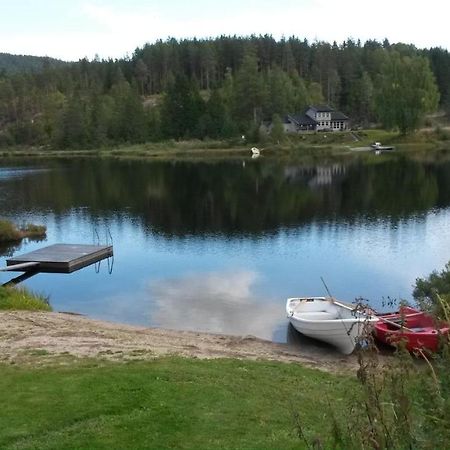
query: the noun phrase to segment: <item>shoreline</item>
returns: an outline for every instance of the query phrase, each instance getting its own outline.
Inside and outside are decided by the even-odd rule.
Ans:
[[[339,145],[319,146],[288,148],[264,148],[259,157],[253,159],[250,148],[244,147],[222,148],[180,148],[168,147],[163,149],[151,148],[144,146],[128,146],[108,149],[92,150],[68,150],[30,149],[0,150],[0,160],[28,158],[33,160],[52,159],[74,159],[78,158],[95,159],[158,161],[190,161],[195,162],[208,161],[259,160],[263,159],[278,160],[312,160],[341,157],[351,157],[355,153],[345,146]]]
[[[38,152],[18,151],[3,153],[0,149],[0,162],[30,161],[90,159],[125,161],[160,162],[165,163],[173,162],[198,163],[218,163],[222,162],[255,163],[264,161],[306,165],[329,164],[339,161],[354,161],[362,159],[374,162],[378,162],[386,158],[393,158],[406,157],[421,162],[444,162],[450,160],[450,147],[439,147],[419,144],[415,145],[408,145],[390,152],[384,152],[381,156],[369,151],[356,151],[348,147],[318,147],[291,149],[267,150],[261,153],[261,157],[255,158],[246,150],[239,149],[229,150],[190,150],[184,151],[169,150],[165,153],[148,151],[140,152],[129,149],[119,150],[110,150],[98,152],[84,151],[71,152],[55,151]]]
[[[77,314],[54,312],[0,311],[0,362],[9,363],[19,363],[36,362],[36,355],[43,362],[51,362],[55,357],[68,356],[79,358],[97,358],[115,361],[126,361],[140,359],[151,359],[167,356],[178,356],[190,358],[207,359],[228,358],[273,361],[288,363],[298,363],[305,366],[329,372],[348,372],[357,368],[357,359],[356,355],[344,356],[330,348],[277,343],[250,336],[235,336],[202,332],[182,331],[134,326],[91,319]]]
[[[402,136],[395,132],[375,129],[368,129],[355,132],[351,131],[343,133],[310,133],[302,135],[287,136],[286,141],[281,143],[265,143],[255,144],[261,149],[261,157],[271,159],[290,160],[317,159],[341,157],[351,157],[361,153],[356,150],[361,147],[369,147],[372,142],[379,141],[396,147],[395,154],[438,153],[450,151],[450,141],[446,139],[439,139],[432,130],[423,129],[412,135]],[[57,149],[46,146],[39,146],[7,147],[0,148],[0,159],[25,158],[40,159],[51,158],[99,158],[152,160],[161,161],[186,160],[190,161],[213,160],[229,160],[246,158],[251,159],[252,155],[251,148],[254,144],[247,142],[203,140],[194,140],[178,141],[148,142],[140,144],[126,144],[112,145],[94,149]]]

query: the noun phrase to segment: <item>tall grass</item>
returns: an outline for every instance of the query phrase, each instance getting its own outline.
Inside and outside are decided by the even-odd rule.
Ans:
[[[44,237],[46,233],[46,227],[32,224],[27,224],[19,228],[17,228],[14,224],[7,220],[0,220],[0,242],[11,242],[18,241],[26,237],[33,239]]]
[[[440,353],[430,356],[421,351],[419,358],[411,355],[400,345],[393,357],[381,359],[370,335],[370,345],[358,353],[359,363],[357,374],[360,389],[348,392],[345,406],[338,411],[330,404],[333,426],[331,435],[325,435],[327,441],[333,443],[331,447],[324,447],[304,439],[305,428],[296,417],[298,434],[306,444],[307,448],[329,448],[351,450],[355,449],[398,450],[419,450],[450,449],[450,429],[449,425],[450,409],[450,339],[448,335],[441,336],[442,349]],[[450,261],[440,273],[434,272],[426,279],[417,279],[414,291],[414,295],[420,306],[427,309],[438,320],[450,321]]]
[[[21,288],[9,287],[0,287],[0,310],[19,310],[42,311],[51,311],[52,309],[47,298],[41,295],[35,294],[22,287]]]
[[[363,349],[359,354],[359,367],[357,374],[360,389],[347,392],[345,400],[338,408],[331,401],[325,413],[330,417],[331,428],[318,439],[306,439],[309,430],[303,424],[299,413],[293,418],[300,439],[307,449],[366,450],[438,450],[450,449],[450,428],[447,423],[450,412],[450,347],[448,341],[443,352],[429,359],[418,360],[403,349],[399,349],[397,354],[388,360],[379,358],[376,348]],[[327,442],[326,446],[320,442]]]
[[[6,220],[0,220],[0,242],[16,241],[21,239],[21,235],[18,229],[10,222]]]

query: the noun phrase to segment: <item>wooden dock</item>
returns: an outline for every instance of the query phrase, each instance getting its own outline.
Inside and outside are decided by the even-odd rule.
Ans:
[[[87,266],[91,265],[104,259],[113,256],[113,246],[87,245],[55,244],[29,253],[11,258],[6,261],[7,267],[0,270],[7,271],[61,273],[71,273]]]

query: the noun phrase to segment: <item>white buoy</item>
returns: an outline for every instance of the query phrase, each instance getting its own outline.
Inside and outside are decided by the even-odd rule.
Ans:
[[[260,155],[260,150],[258,148],[254,147],[252,147],[251,150],[252,154],[255,155]]]

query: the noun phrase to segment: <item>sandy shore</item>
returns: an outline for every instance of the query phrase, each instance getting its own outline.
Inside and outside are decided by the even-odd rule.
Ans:
[[[147,359],[167,355],[176,355],[199,358],[232,358],[262,360],[272,360],[284,362],[294,362],[328,371],[353,370],[357,365],[356,356],[344,356],[330,349],[312,345],[279,344],[248,336],[241,337],[206,333],[139,327],[94,320],[82,316],[64,313],[51,313],[12,311],[0,312],[0,360],[11,362],[28,361],[31,355],[40,355],[46,358],[62,355],[69,355],[77,357],[99,357],[113,360],[136,359]]]

